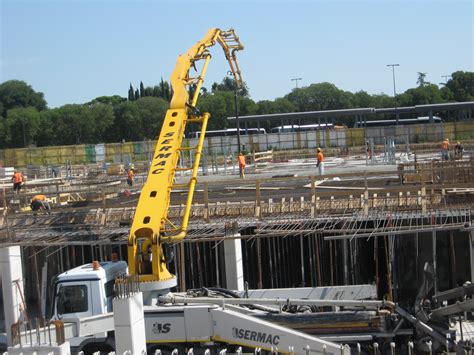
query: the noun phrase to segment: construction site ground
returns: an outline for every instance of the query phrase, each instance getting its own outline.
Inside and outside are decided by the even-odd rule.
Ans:
[[[396,155],[395,164],[386,164],[383,154],[370,161],[365,155],[326,158],[324,176],[319,176],[315,158],[295,157],[247,166],[245,179],[240,179],[237,167],[215,167],[206,171],[200,170],[187,237],[177,248],[178,254],[174,268],[180,276],[179,290],[220,283],[216,253],[222,240],[229,237],[242,238],[246,264],[245,274],[251,287],[289,287],[303,284],[307,286],[369,282],[374,265],[364,265],[373,259],[373,250],[379,250],[381,259],[388,258],[371,237],[403,235],[416,236],[402,239],[407,243],[418,240],[421,252],[428,242],[422,236],[436,229],[442,242],[450,232],[464,238],[463,228],[471,223],[471,208],[474,202],[474,161],[469,152],[460,160],[441,162],[439,152],[417,154],[416,161],[404,153]],[[126,184],[126,174],[109,175],[94,166],[73,168],[74,175],[54,178],[29,178],[21,194],[13,194],[9,178],[4,179],[3,200],[4,212],[0,217],[0,242],[3,246],[18,245],[23,246],[27,263],[29,291],[26,296],[31,300],[37,299],[38,270],[48,260],[48,278],[90,259],[110,260],[112,251],[125,258],[128,233],[142,185],[146,178],[146,171],[138,169],[134,187]],[[188,192],[178,188],[171,195],[170,220],[179,222]],[[32,195],[45,193],[52,202],[51,213],[32,213],[28,208]],[[348,269],[331,261],[344,249],[337,242],[346,239],[356,248],[347,260]],[[321,256],[309,257],[310,263],[296,257],[291,260],[283,255],[299,255],[313,250]],[[463,264],[465,247],[463,243],[449,246]],[[403,268],[403,260],[414,260],[414,256],[404,256],[398,249],[395,253]],[[468,271],[457,266],[458,277],[463,279]],[[448,287],[454,287],[455,278],[442,279]],[[176,183],[187,182],[187,176],[176,176]],[[405,299],[410,298],[415,290],[403,290]],[[400,250],[419,250],[411,245],[408,249],[400,244]],[[343,273],[345,269],[355,270],[351,275]],[[378,291],[386,292],[382,281]],[[414,267],[422,271],[422,264]],[[400,275],[407,274],[400,269]]]

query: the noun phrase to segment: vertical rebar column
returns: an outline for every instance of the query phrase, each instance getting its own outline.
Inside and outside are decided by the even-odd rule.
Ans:
[[[436,294],[438,291],[438,282],[437,265],[436,258],[437,260],[437,255],[436,251],[437,247],[437,235],[435,227],[434,229],[434,225],[436,222],[436,217],[433,213],[432,216],[432,249],[433,267],[434,275],[433,279],[433,283],[434,293]]]
[[[262,265],[262,260],[261,262],[262,255],[261,244],[261,240],[258,236],[257,239],[257,256],[258,276],[258,288],[263,288],[263,284]]]
[[[305,280],[304,261],[304,238],[302,234],[300,237],[300,254],[301,272],[301,278],[302,282],[301,283],[301,287],[305,287]]]
[[[343,268],[344,276],[344,283],[345,285],[349,285],[348,268],[347,261],[348,263],[348,241],[349,240],[345,239],[343,241],[342,239],[343,247],[343,256],[344,270]]]
[[[471,276],[471,280],[474,280],[474,230],[471,229],[470,232],[469,244],[470,252],[470,264]]]

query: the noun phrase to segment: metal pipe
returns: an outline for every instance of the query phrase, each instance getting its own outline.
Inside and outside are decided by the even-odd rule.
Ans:
[[[397,313],[406,319],[411,323],[419,330],[429,335],[442,344],[445,344],[447,341],[446,337],[445,337],[429,326],[425,323],[416,318],[412,315],[400,307],[399,306],[395,306],[395,312]],[[455,346],[458,347],[457,343]]]
[[[353,307],[376,308],[384,307],[395,308],[396,306],[394,302],[381,300],[317,300],[295,299],[282,299],[278,298],[274,299],[270,299],[264,298],[260,299],[256,298],[229,298],[195,297],[190,297],[175,295],[168,295],[164,296],[159,296],[159,303],[169,303],[176,304],[187,303],[215,304],[223,306],[225,304],[262,304],[279,306],[292,305],[322,306],[341,307]]]
[[[432,311],[432,315],[441,316],[446,316],[467,311],[472,311],[474,308],[474,299],[471,299],[466,301],[460,302],[456,302],[455,304],[440,308],[436,309]]]

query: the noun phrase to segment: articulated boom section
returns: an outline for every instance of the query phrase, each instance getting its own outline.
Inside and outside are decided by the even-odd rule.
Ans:
[[[202,40],[198,42],[183,55],[179,56],[171,78],[173,94],[169,109],[166,114],[147,179],[140,196],[133,221],[128,241],[128,261],[130,274],[140,274],[140,282],[165,282],[175,278],[167,269],[162,243],[172,243],[183,239],[186,233],[201,154],[204,141],[204,134],[201,135],[198,144],[193,147],[181,147],[187,122],[196,122],[201,124],[201,132],[205,132],[210,115],[206,113],[200,115],[195,108],[199,94],[211,56],[208,49],[217,42],[222,46],[234,76],[237,86],[242,84],[241,74],[236,59],[235,52],[244,48],[233,30],[225,31],[217,29],[211,29]],[[180,227],[173,224],[167,219],[171,192],[174,187],[187,188],[188,193],[184,215]],[[180,151],[189,150],[194,151],[193,167],[177,168]],[[173,184],[175,171],[191,171],[189,181],[184,184]],[[200,74],[196,77],[189,77],[190,68],[196,68],[196,63],[204,60]],[[151,265],[151,270],[140,257],[140,248],[147,265]],[[188,93],[192,85],[194,93],[191,99]],[[151,246],[151,255],[147,252]],[[142,240],[141,247],[138,240]]]
[[[232,344],[239,346],[295,355],[315,354],[338,355],[350,355],[350,350],[347,345],[343,346],[294,330],[284,327],[232,310],[214,306],[205,306],[190,305],[182,306],[152,308],[145,308],[145,327],[147,343],[155,345],[158,350],[163,345],[179,342],[193,344],[216,342],[222,344]]]

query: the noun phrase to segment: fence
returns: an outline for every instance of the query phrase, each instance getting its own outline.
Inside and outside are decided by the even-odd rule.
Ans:
[[[333,148],[343,151],[351,147],[362,147],[369,139],[375,144],[384,144],[384,138],[391,137],[395,144],[431,143],[437,143],[446,137],[454,141],[474,139],[474,120],[441,124],[430,124],[422,125],[358,128],[301,132],[273,133],[254,135],[242,135],[240,139],[243,151],[248,152],[300,150],[313,150],[317,147]],[[139,142],[113,143],[106,144],[44,147],[34,147],[0,150],[0,166],[7,166],[24,167],[29,165],[54,166],[69,164],[90,164],[121,163],[126,165],[132,162],[151,160],[156,141],[146,140]],[[209,137],[205,139],[204,149],[203,153],[208,156],[224,156],[235,155],[238,150],[236,135],[226,137]],[[187,138],[184,142],[184,146],[195,146],[198,140],[194,138]],[[189,151],[190,156],[181,158],[193,160]]]

